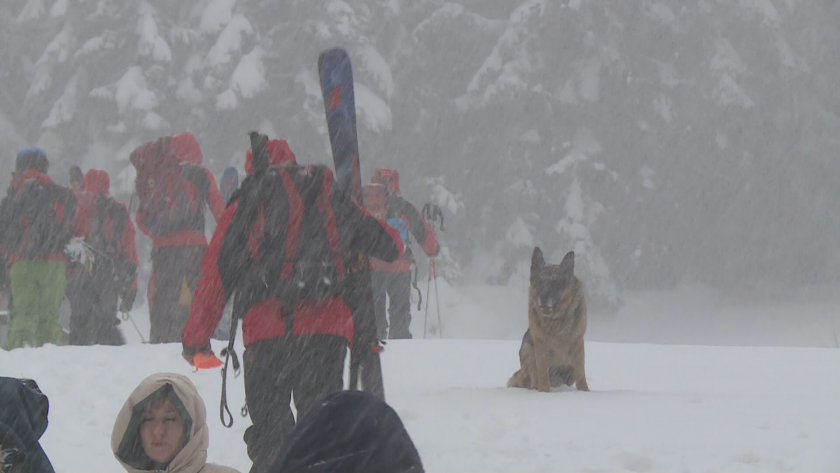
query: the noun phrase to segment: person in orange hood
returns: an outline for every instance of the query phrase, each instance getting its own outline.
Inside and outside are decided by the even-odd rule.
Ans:
[[[178,197],[173,199],[167,198],[164,206],[146,205],[142,196],[136,220],[139,230],[153,239],[152,260],[152,274],[148,289],[148,297],[150,305],[150,343],[168,343],[180,341],[180,334],[189,315],[189,310],[200,273],[201,260],[207,248],[207,239],[205,235],[205,204],[209,209],[217,223],[226,205],[212,173],[201,165],[202,153],[195,136],[186,132],[168,137],[168,145],[177,157],[180,177],[175,189],[165,189],[163,183],[167,181],[165,176],[151,176],[159,185],[148,199],[160,198],[163,192],[176,192]],[[179,213],[186,212],[177,228],[159,229],[154,223],[161,212]],[[168,206],[177,205],[183,200],[184,208],[174,209]],[[157,144],[152,141],[150,150],[157,150]],[[142,147],[131,154],[142,155]],[[143,176],[138,171],[138,181]]]
[[[126,206],[109,195],[110,179],[106,171],[90,169],[84,177],[80,202],[84,212],[89,218],[88,232],[84,235],[85,243],[90,250],[92,262],[87,262],[78,274],[77,290],[71,292],[70,345],[121,345],[126,342],[118,327],[119,320],[116,316],[120,298],[119,309],[123,313],[131,310],[137,291],[136,271],[138,263],[135,240],[136,234]]]

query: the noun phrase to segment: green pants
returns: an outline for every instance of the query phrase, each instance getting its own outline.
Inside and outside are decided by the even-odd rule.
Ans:
[[[62,336],[62,329],[58,322],[60,306],[64,296],[66,282],[65,275],[65,263],[61,261],[31,260],[22,260],[14,263],[11,269],[10,274],[13,303],[7,349],[21,348],[27,345],[31,347],[39,347],[47,343],[59,344]]]

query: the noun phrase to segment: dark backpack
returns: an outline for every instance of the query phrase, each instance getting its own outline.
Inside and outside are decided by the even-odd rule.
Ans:
[[[143,225],[151,232],[152,236],[161,236],[176,232],[190,229],[204,232],[204,203],[207,198],[209,182],[200,167],[189,163],[181,164],[168,135],[155,141],[143,144],[131,153],[130,160],[136,171],[135,185],[140,204],[137,214]],[[185,190],[186,181],[198,186],[200,196],[197,202],[190,203],[190,199]]]
[[[17,254],[24,259],[39,259],[63,250],[72,237],[72,226],[78,203],[71,191],[53,183],[43,183],[34,178],[23,182],[24,190],[9,197],[3,206],[2,225],[6,226],[5,247],[7,252]]]
[[[332,171],[323,166],[304,166],[293,165],[272,167],[262,174],[248,177],[234,196],[238,205],[219,253],[220,271],[226,289],[235,287],[238,293],[249,305],[274,297],[289,302],[304,300],[321,301],[330,296],[340,294],[346,275],[343,248],[331,202],[333,179]]]
[[[96,212],[90,222],[90,235],[86,240],[96,253],[94,259],[94,270],[101,270],[113,272],[123,264],[124,255],[120,246],[129,217],[128,212],[125,207],[111,197],[103,195],[95,196]]]

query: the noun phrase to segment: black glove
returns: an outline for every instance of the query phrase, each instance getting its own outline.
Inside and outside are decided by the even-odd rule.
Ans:
[[[134,301],[136,297],[136,288],[130,288],[123,293],[121,297],[121,302],[119,307],[119,311],[125,313],[130,312],[133,306]]]

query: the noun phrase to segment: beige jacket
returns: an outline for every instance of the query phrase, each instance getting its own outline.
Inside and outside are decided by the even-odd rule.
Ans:
[[[138,473],[146,471],[163,471],[167,473],[240,473],[235,470],[227,467],[206,463],[209,438],[205,405],[193,383],[185,376],[169,373],[158,373],[145,378],[132,393],[121,409],[116,419],[111,438],[111,446],[116,458],[129,473]],[[160,396],[168,396],[181,412],[182,417],[187,425],[189,436],[186,444],[165,470],[154,470],[142,449],[139,437],[139,427],[145,407]]]

